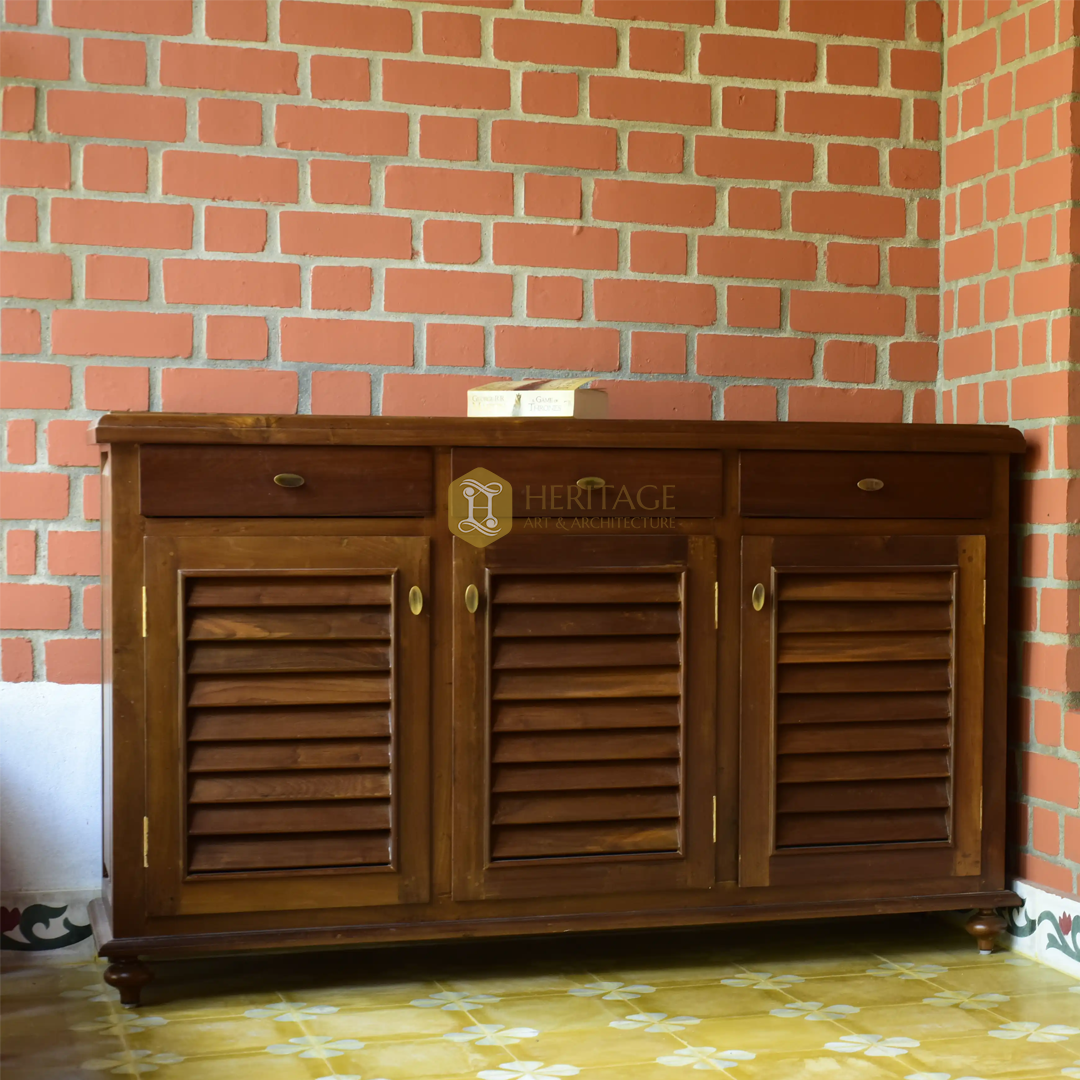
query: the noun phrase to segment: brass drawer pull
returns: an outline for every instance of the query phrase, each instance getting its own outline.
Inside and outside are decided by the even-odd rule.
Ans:
[[[763,609],[765,602],[765,588],[762,583],[758,583],[753,587],[751,597],[752,608],[755,612],[759,612]]]
[[[479,593],[477,587],[473,584],[466,586],[464,598],[466,610],[471,614],[475,614],[478,609],[479,603]]]
[[[605,486],[605,482],[603,478],[595,476],[585,476],[576,481],[576,486],[585,490],[592,490],[601,488]]]
[[[874,478],[866,478],[857,482],[857,486],[861,491],[874,492],[882,490],[885,485],[882,480]]]
[[[298,474],[290,473],[282,473],[274,476],[273,480],[276,485],[286,488],[297,488],[303,486],[305,482],[304,478]]]
[[[409,608],[413,615],[418,615],[422,612],[424,600],[423,594],[421,590],[418,586],[412,586],[408,595]]]

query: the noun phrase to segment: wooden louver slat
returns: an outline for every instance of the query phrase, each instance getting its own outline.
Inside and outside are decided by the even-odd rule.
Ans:
[[[492,861],[607,857],[680,851],[682,830],[683,575],[666,570],[657,572],[556,574],[500,573],[493,576],[490,621],[491,750],[490,857]]]
[[[391,764],[393,749],[393,643],[392,578],[388,575],[350,575],[335,574],[194,577],[186,583],[185,666],[187,675],[188,871],[197,875],[389,865],[392,835]]]

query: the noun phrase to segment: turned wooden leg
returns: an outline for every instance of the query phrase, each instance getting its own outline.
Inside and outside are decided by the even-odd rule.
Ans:
[[[993,909],[978,909],[965,924],[965,928],[976,940],[981,954],[989,954],[993,952],[995,937],[1007,928],[1007,921]]]
[[[104,973],[104,981],[119,991],[122,1005],[129,1007],[138,1007],[142,990],[153,979],[153,973],[148,966],[134,957],[114,959]]]

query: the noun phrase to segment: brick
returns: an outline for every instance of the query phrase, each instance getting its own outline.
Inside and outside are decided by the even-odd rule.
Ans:
[[[654,173],[682,173],[684,165],[684,137],[678,134],[637,131],[631,131],[628,136],[627,168],[631,171]]]
[[[44,584],[0,583],[0,629],[9,630],[67,629],[70,623],[70,589],[64,585]]]
[[[72,298],[71,267],[69,256],[45,252],[17,251],[0,252],[0,296],[15,296],[33,299],[65,300]]]
[[[458,374],[403,374],[389,373],[383,376],[383,387],[381,416],[467,416],[467,389],[493,381],[489,374],[464,375]]]
[[[828,45],[826,49],[826,64],[827,80],[828,84],[875,87],[879,84],[879,54],[877,48],[868,46]]]
[[[726,322],[729,327],[779,329],[781,320],[781,290],[776,288],[755,287],[731,285],[727,287],[726,302]]]
[[[723,419],[731,421],[774,421],[777,417],[777,392],[775,387],[765,386],[735,386],[727,386],[724,392],[723,403]]]
[[[426,327],[425,366],[450,366],[483,367],[485,355],[485,332],[483,326],[470,324],[442,324],[429,322]]]
[[[477,58],[481,57],[481,25],[479,16],[471,14],[425,11],[422,16],[422,47],[425,54],[432,55]]]
[[[312,269],[311,280],[311,308],[318,310],[366,311],[371,308],[372,276],[370,267],[317,266]]]
[[[1053,132],[1053,110],[1047,109],[1026,118],[1025,124],[1025,148],[1027,161],[1034,160],[1044,156],[1052,151],[1054,145]]]
[[[49,530],[48,535],[47,554],[49,574],[61,576],[99,576],[101,572],[101,534],[95,530],[70,531],[66,530]]]
[[[935,100],[921,99],[915,99],[912,104],[913,110],[913,136],[915,140],[934,141],[939,140],[940,124],[940,110],[938,104]]]
[[[10,529],[6,535],[5,572],[11,576],[29,576],[36,572],[36,531],[32,529]]]
[[[1013,120],[1001,126],[998,132],[998,169],[1004,169],[1011,168],[1022,163],[1022,143],[1023,123],[1018,120]]]
[[[900,336],[904,332],[906,305],[904,297],[898,295],[836,292],[828,293],[792,290],[789,299],[789,321],[792,329],[816,333],[827,332],[870,336],[877,335]]]
[[[5,0],[3,17],[5,21],[12,24],[32,26],[38,23],[38,0]]]
[[[817,246],[812,242],[780,239],[722,236],[701,236],[698,241],[698,273],[714,276],[775,280],[814,280],[817,272]]]
[[[437,314],[478,315],[511,315],[513,280],[511,275],[413,268],[388,268],[385,273],[384,308],[387,312],[417,312]]]
[[[712,420],[712,387],[707,384],[683,380],[673,381],[616,379],[595,381],[592,385],[608,393],[609,415],[616,419]]]
[[[37,354],[41,348],[41,330],[39,313],[32,309],[4,308],[0,313],[0,352],[7,355],[18,354]],[[68,385],[70,398],[70,379]]]
[[[204,21],[206,36],[215,39],[265,42],[267,38],[267,17],[266,0],[204,0]]]
[[[772,90],[753,89],[741,87],[724,87],[722,93],[722,121],[724,126],[732,129],[758,131],[774,131],[776,124],[776,92]]]
[[[86,190],[131,193],[146,193],[148,185],[148,154],[146,148],[92,144],[84,147],[82,158],[82,185]]]
[[[282,320],[281,333],[281,360],[290,363],[302,362],[321,363],[370,364],[408,366],[413,365],[413,323],[367,319],[355,320],[289,317]],[[383,415],[388,415],[384,396]]]
[[[149,295],[149,263],[146,258],[92,254],[87,254],[85,266],[85,294],[87,299],[146,301]]]
[[[772,37],[738,35],[702,34],[700,39],[699,72],[704,75],[711,75],[768,80],[782,82],[812,82],[817,72],[817,46],[814,42]]]
[[[54,81],[68,80],[70,71],[68,38],[57,35],[11,31],[0,32],[0,66],[3,70],[5,78],[19,78]]]
[[[1004,380],[983,383],[983,418],[986,423],[1007,423],[1009,418],[1008,401],[1008,383]]]
[[[1023,66],[1016,72],[1015,93],[1015,107],[1018,112],[1049,102],[1080,90],[1080,73],[1075,70],[1070,50],[1062,50],[1041,60]]]
[[[639,331],[634,331],[631,336],[631,359],[630,370],[637,373],[685,375],[687,370],[686,355],[687,348],[686,335],[678,333]]]
[[[38,238],[37,199],[32,196],[10,195],[7,200],[5,210],[5,238],[10,242],[36,243]]]
[[[601,327],[582,328],[509,325],[495,327],[495,362],[497,368],[538,368],[583,371],[615,371],[619,365],[619,332],[613,328]]]
[[[742,139],[712,136],[697,136],[695,140],[695,154],[694,171],[698,176],[805,182],[812,180],[814,167],[814,147],[808,143],[779,140]]]
[[[1080,780],[1077,763],[1046,754],[1027,752],[1021,754],[1021,791],[1026,795],[1071,809],[1078,808],[1078,787]]]
[[[828,181],[832,184],[851,186],[878,186],[880,181],[879,152],[876,147],[841,144],[830,144],[828,150]]]
[[[771,30],[779,29],[779,0],[726,0],[724,8],[726,25]]]
[[[1069,266],[1060,265],[1016,274],[1014,289],[1014,314],[1019,316],[1049,312],[1057,309],[1077,306],[1077,294],[1080,290],[1080,282]]]
[[[523,72],[521,78],[521,108],[524,113],[568,117],[575,117],[579,110],[578,77],[575,73]]]
[[[266,245],[267,229],[266,210],[206,206],[204,213],[204,246],[207,251],[219,251],[253,253],[263,251]]]
[[[263,110],[260,102],[225,99],[206,98],[199,101],[198,116],[198,135],[201,142],[218,144],[259,146],[263,141]]]
[[[617,163],[617,141],[615,128],[592,125],[558,124],[534,121],[494,120],[491,127],[491,161],[498,163],[525,164],[574,168],[614,170]]]
[[[415,61],[384,59],[382,63],[382,97],[387,102],[469,109],[500,110],[508,109],[510,102],[510,76],[507,70],[480,67]]]
[[[1040,616],[1039,629],[1047,633],[1062,634],[1076,634],[1079,621],[1077,601],[1080,596],[1076,590],[1066,589],[1047,589],[1042,590],[1040,596]]]
[[[1064,822],[1064,830],[1065,836],[1064,851],[1065,857],[1073,862],[1080,862],[1080,818],[1070,815],[1065,815]],[[1068,888],[1062,891],[1069,892]]]
[[[45,188],[70,189],[70,161],[69,148],[66,143],[44,143],[4,139],[0,141],[0,186],[8,188]]]
[[[699,334],[697,340],[697,371],[699,375],[781,379],[812,379],[815,344],[814,339],[789,336],[767,337],[742,335]]]
[[[987,219],[992,221],[1001,219],[1009,214],[1011,205],[1010,179],[1008,175],[991,177],[986,184],[986,204],[985,211]]]
[[[1013,420],[1023,420],[1070,415],[1076,410],[1078,392],[1068,371],[1054,371],[1041,374],[1023,376],[1015,378],[1012,383],[1013,399]]]
[[[1023,226],[1017,222],[1001,226],[997,229],[998,258],[998,268],[1004,270],[1018,265],[1022,261],[1023,238]]]
[[[425,115],[420,118],[419,150],[422,158],[462,161],[476,161],[478,156],[478,126],[475,118],[431,116]]]
[[[147,67],[145,42],[139,41],[85,38],[82,44],[82,62],[84,78],[90,82],[102,84],[145,86]]]
[[[126,356],[142,358],[183,358],[192,356],[192,318],[190,314],[137,311],[110,311],[63,309],[54,311],[52,325],[52,347],[55,354],[73,356]]]
[[[310,64],[311,92],[314,98],[325,100],[370,101],[370,83],[369,62],[367,58],[316,55],[311,57]]]
[[[893,49],[890,53],[890,85],[895,89],[935,92],[941,89],[942,82],[942,63],[940,54],[936,51],[920,50]]]
[[[745,229],[776,230],[782,225],[780,192],[765,188],[728,188],[728,224],[730,228]]]
[[[85,520],[101,521],[101,474],[90,474],[82,476],[82,515]]]
[[[946,75],[947,86],[957,86],[978,79],[994,71],[997,63],[997,36],[995,31],[989,30],[981,34],[950,46],[947,52]]]
[[[412,226],[409,218],[368,214],[290,211],[280,213],[279,222],[281,251],[286,254],[330,256],[358,258],[392,258],[409,259],[412,255]]]
[[[15,419],[6,421],[7,462],[11,464],[32,465],[37,462],[36,440],[36,421],[32,419]]]
[[[1031,807],[1032,821],[1032,842],[1034,847],[1042,853],[1054,856],[1059,855],[1061,822],[1058,814],[1039,807]]]
[[[1068,154],[1018,170],[1015,176],[1014,205],[1017,214],[1077,199],[1080,195],[1080,173],[1075,168],[1072,154]]]
[[[45,664],[47,681],[60,684],[96,684],[102,682],[102,645],[98,639],[56,638],[45,641]]]
[[[255,316],[208,315],[206,323],[206,356],[212,360],[264,360],[268,354],[268,330],[265,317]]]
[[[617,36],[614,27],[509,18],[496,18],[493,29],[493,54],[498,61],[526,62],[544,65],[571,66],[591,69],[615,67],[617,59]]]
[[[945,184],[953,187],[993,171],[995,167],[994,156],[994,136],[992,132],[984,132],[950,144],[947,148],[945,158]]]
[[[1067,749],[1075,751],[1080,750],[1080,713],[1070,709],[1064,713],[1064,744]],[[1070,855],[1075,861],[1079,861],[1074,856]],[[1078,820],[1069,818],[1068,820]],[[1067,835],[1069,830],[1067,826]]]
[[[716,203],[715,188],[707,185],[667,184],[643,181],[597,179],[594,184],[592,217],[597,220],[628,221],[646,224],[698,227],[711,225],[715,221]]]
[[[31,132],[35,125],[36,99],[36,88],[32,86],[7,85],[3,88],[2,109],[2,130],[6,132]]]
[[[684,324],[706,326],[716,321],[716,296],[714,286],[692,283],[606,279],[599,279],[594,282],[594,300],[595,318],[604,321]]]
[[[889,264],[890,284],[894,286],[909,286],[921,288],[937,288],[939,281],[939,257],[937,249],[928,248],[890,247],[889,252]]]
[[[317,203],[370,206],[371,199],[370,176],[370,164],[366,162],[351,162],[334,160],[314,159],[309,162],[311,198]]]
[[[633,232],[631,236],[630,268],[633,272],[678,275],[686,274],[687,265],[687,239],[685,234],[679,233]]]
[[[185,259],[166,259],[162,263],[165,303],[231,305],[253,305],[286,308],[300,306],[300,272],[297,264],[248,261]]]
[[[311,415],[346,415],[350,416],[371,415],[371,380],[368,372],[336,371],[318,371],[311,374]]]
[[[940,185],[940,157],[937,151],[906,148],[894,148],[889,151],[889,170],[890,182],[893,187],[912,189],[937,189]]]
[[[889,379],[901,381],[933,382],[937,379],[939,367],[936,342],[892,342],[889,347]]]
[[[192,0],[156,0],[152,3],[134,3],[129,0],[53,0],[51,8],[53,26],[70,28],[157,35],[180,36],[189,34],[192,29]]]
[[[387,165],[385,177],[385,206],[391,208],[485,215],[509,215],[513,213],[513,178],[512,173],[395,165]]]
[[[325,3],[308,0],[282,0],[280,7],[280,39],[283,43],[320,46],[375,52],[408,53],[412,48],[412,13],[405,9],[395,9],[346,3]]]
[[[206,199],[288,203],[295,203],[298,198],[298,169],[296,160],[259,155],[238,155],[182,150],[169,150],[162,155],[162,194]]]
[[[102,585],[90,585],[82,588],[82,627],[86,630],[100,630],[102,626]]]
[[[790,29],[796,32],[903,40],[905,36],[906,18],[906,6],[903,0],[880,0],[876,3],[851,4],[848,0],[791,0],[789,19]]]
[[[496,222],[493,226],[493,262],[497,265],[517,265],[602,270],[616,270],[618,265],[618,233],[612,229],[517,222]]]
[[[631,69],[678,74],[685,69],[685,35],[680,31],[652,29],[631,27],[629,37],[629,62]]]
[[[425,262],[471,264],[478,262],[481,256],[481,228],[479,222],[436,220],[427,220],[423,226],[423,256]]]
[[[714,0],[596,0],[594,10],[596,17],[600,18],[659,21],[706,26],[714,25],[715,16]]]
[[[877,349],[873,343],[843,340],[830,340],[825,343],[823,354],[823,375],[830,382],[874,383],[876,377]]]
[[[576,176],[550,176],[526,172],[524,179],[524,202],[525,214],[529,216],[581,219],[582,189],[581,178]]]
[[[524,4],[525,10],[534,10],[551,12],[563,14],[580,14],[582,0],[525,0]],[[500,5],[505,7],[510,5]]]
[[[806,386],[794,386],[788,392],[788,421],[830,421],[872,423],[900,423],[903,418],[903,394],[900,390]]]
[[[125,202],[69,198],[57,198],[52,201],[51,212],[50,238],[53,243],[114,247],[167,249],[190,249],[192,243],[193,213],[190,205],[129,201]]]
[[[538,277],[530,275],[527,280],[526,301],[526,313],[528,318],[538,318],[580,320],[583,314],[583,288],[581,279],[570,277]]]
[[[68,502],[69,480],[67,475],[62,473],[16,472],[0,474],[0,520],[62,520],[68,516]]]
[[[186,137],[186,103],[183,98],[131,93],[52,89],[47,92],[47,127],[50,132],[63,135],[132,140],[143,142],[181,142]]]
[[[899,99],[846,94],[788,91],[785,95],[784,129],[791,133],[870,137],[898,139],[900,135],[901,103]]]
[[[793,231],[827,233],[869,238],[905,236],[906,228],[906,203],[899,198],[859,193],[819,191],[815,192],[797,191],[792,194],[791,212]]]
[[[1007,65],[1024,56],[1026,49],[1026,16],[1022,13],[1016,17],[1002,23],[1000,30],[1000,53],[1002,66]]]
[[[161,374],[162,410],[172,412],[282,414],[294,414],[297,409],[298,385],[296,372],[249,369],[165,368]]]
[[[880,252],[876,245],[861,244],[829,243],[827,247],[827,280],[834,283],[856,286],[877,286],[880,280]]]
[[[916,305],[915,320],[916,332],[921,335],[937,337],[940,331],[939,297],[934,295],[922,295],[915,298]]]
[[[408,117],[405,113],[368,110],[361,111],[296,105],[277,105],[275,109],[275,142],[280,147],[295,150],[370,156],[402,156],[408,153]]]
[[[0,409],[68,409],[71,403],[71,372],[67,365],[31,362],[0,361]]]
[[[1043,217],[1029,220],[1027,230],[1025,257],[1030,262],[1044,261],[1049,258],[1051,249],[1051,238],[1052,220],[1050,215],[1044,215]]]
[[[149,369],[145,367],[99,366],[90,365],[84,369],[84,404],[87,409],[106,411],[147,411],[149,407]]]
[[[709,126],[712,122],[711,88],[705,84],[593,75],[589,79],[590,117],[602,119],[629,120],[688,126]]]

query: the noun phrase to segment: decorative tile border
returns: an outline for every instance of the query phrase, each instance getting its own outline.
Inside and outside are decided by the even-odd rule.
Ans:
[[[1080,978],[1080,899],[1049,892],[1023,881],[1016,881],[1012,887],[1024,901],[1024,906],[1003,911],[1010,927],[1003,936],[1003,944],[1017,952],[1034,958],[1070,975]]]
[[[16,894],[4,897],[0,910],[0,949],[7,951],[50,951],[74,946],[89,939],[92,933],[86,908],[93,894]]]

